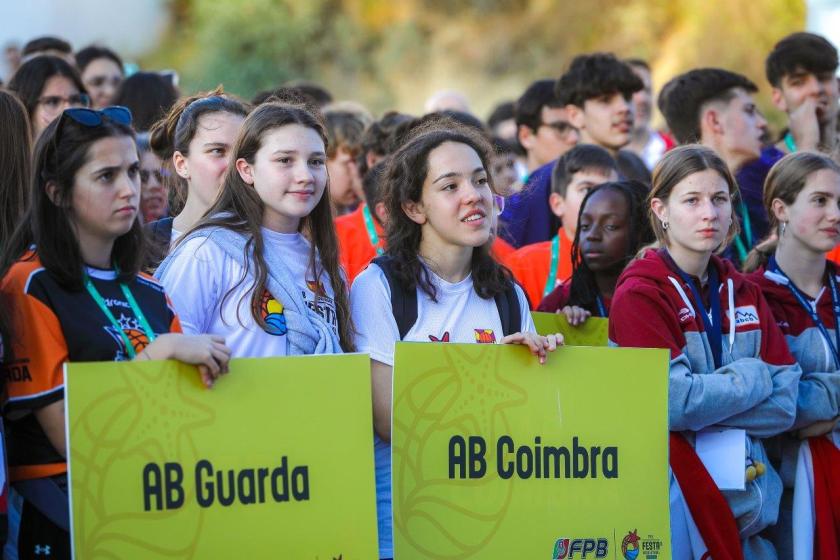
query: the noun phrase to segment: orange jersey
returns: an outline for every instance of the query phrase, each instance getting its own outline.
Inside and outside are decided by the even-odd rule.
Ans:
[[[339,245],[339,260],[344,269],[347,276],[348,286],[355,278],[377,254],[376,247],[372,244],[371,239],[365,224],[364,213],[365,204],[363,202],[357,209],[350,213],[336,218],[335,224]],[[380,224],[371,217],[376,234],[379,240],[377,247],[384,248],[384,231]]]
[[[110,361],[130,359],[125,340],[129,341],[136,353],[149,344],[149,337],[127,301],[114,272],[88,268],[87,273],[121,330],[121,334],[102,311],[87,290],[75,291],[62,287],[33,254],[14,264],[0,284],[5,304],[10,307],[12,322],[9,351],[2,368],[6,391],[3,400],[3,411],[6,418],[8,459],[11,481],[51,476],[66,471],[66,462],[50,443],[32,412],[64,398],[63,365],[69,361]],[[180,331],[180,324],[161,287],[152,277],[141,274],[126,284],[155,335]]]
[[[827,254],[827,259],[837,264],[840,264],[840,243],[836,247]]]
[[[526,293],[532,310],[536,309],[543,298],[550,273],[552,240],[524,246],[517,250],[507,259],[506,263]],[[559,239],[559,248],[557,269],[554,285],[549,287],[549,292],[561,283],[571,277],[572,272],[571,253],[571,242],[561,227],[558,233]]]
[[[516,251],[514,247],[500,237],[496,237],[493,242],[491,248],[491,255],[500,263],[504,265],[507,261]]]

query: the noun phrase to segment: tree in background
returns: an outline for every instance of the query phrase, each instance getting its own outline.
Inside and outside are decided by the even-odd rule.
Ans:
[[[419,113],[424,99],[436,89],[455,88],[466,93],[481,116],[498,100],[517,97],[524,85],[537,78],[559,76],[576,53],[597,50],[612,51],[623,57],[643,57],[651,62],[656,86],[692,67],[716,65],[743,72],[768,92],[763,73],[764,57],[779,38],[805,26],[804,0],[587,0],[401,0],[395,3],[376,0],[225,0],[174,0],[175,21],[168,40],[147,62],[162,67],[175,66],[181,73],[185,90],[207,89],[224,82],[226,89],[248,98],[258,90],[270,88],[291,79],[311,79],[328,87],[337,97],[361,101],[377,112],[391,107]],[[761,105],[774,117],[769,102]]]

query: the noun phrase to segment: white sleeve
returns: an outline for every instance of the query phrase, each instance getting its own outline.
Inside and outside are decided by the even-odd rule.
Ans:
[[[178,251],[173,260],[166,269],[164,274],[158,278],[172,302],[185,334],[201,334],[209,332],[209,327],[212,321],[212,315],[218,308],[224,294],[220,293],[219,280],[223,273],[223,262],[226,257],[224,251],[214,243],[204,238],[195,238],[186,242]]]
[[[536,328],[530,311],[530,307],[526,297],[521,287],[517,283],[515,287],[520,306],[521,320],[521,328],[520,332],[536,332]]]
[[[400,339],[398,327],[391,306],[390,288],[382,270],[374,264],[370,264],[354,281],[350,292],[351,314],[356,330],[356,347],[359,352],[368,353],[372,359],[393,367],[395,343]]]

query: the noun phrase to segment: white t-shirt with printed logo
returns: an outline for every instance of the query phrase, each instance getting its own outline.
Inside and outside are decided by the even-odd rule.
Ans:
[[[458,283],[450,283],[430,272],[430,277],[437,290],[437,303],[417,287],[417,321],[402,340],[415,342],[498,343],[504,336],[495,299],[483,299],[475,292],[471,275]],[[356,344],[358,352],[368,352],[373,359],[393,367],[395,343],[400,340],[398,326],[392,312],[389,284],[381,268],[372,262],[354,281],[351,291],[351,313],[356,329]],[[379,550],[379,558],[393,558],[391,484],[391,447],[375,434],[374,442]],[[522,318],[520,332],[532,332],[536,330],[531,317],[527,300],[521,288],[517,284],[516,289]]]
[[[181,321],[183,332],[187,334],[215,334],[223,336],[234,357],[260,357],[288,355],[287,327],[283,303],[276,300],[266,291],[262,298],[261,313],[269,328],[263,329],[254,319],[251,312],[251,289],[254,278],[250,275],[242,282],[243,260],[231,257],[210,238],[195,238],[186,242],[176,259],[169,264],[164,277],[160,279],[166,290]],[[333,289],[326,274],[322,273],[320,282],[315,282],[310,276],[308,269],[310,243],[303,235],[279,233],[263,228],[264,250],[280,257],[297,281],[295,287],[301,294],[307,305],[325,319],[337,334],[338,326]]]
[[[504,336],[497,306],[495,300],[482,298],[475,292],[471,275],[458,283],[450,283],[430,272],[430,277],[437,290],[437,303],[417,287],[417,321],[402,340],[416,342],[498,343]],[[398,327],[391,308],[390,287],[383,271],[372,262],[354,281],[351,291],[351,314],[357,331],[356,345],[359,352],[368,352],[373,359],[388,365],[393,365],[394,345],[400,340]],[[522,320],[520,332],[532,332],[536,330],[533,323],[526,298],[520,287],[516,286]]]

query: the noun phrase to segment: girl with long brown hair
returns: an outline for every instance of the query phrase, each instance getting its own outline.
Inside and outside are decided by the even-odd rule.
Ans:
[[[258,357],[350,351],[354,348],[346,285],[338,264],[337,244],[327,190],[326,151],[327,138],[320,117],[301,106],[266,102],[247,116],[231,153],[231,163],[216,202],[190,231],[186,232],[156,273],[171,295],[185,332],[223,334],[236,356]]]
[[[840,553],[840,536],[827,525],[824,516],[836,518],[838,506],[821,508],[820,503],[829,504],[832,485],[837,493],[837,470],[840,466],[840,293],[837,267],[825,257],[840,241],[840,167],[827,156],[812,152],[798,152],[784,157],[773,166],[765,180],[763,197],[773,234],[750,253],[746,267],[753,273],[748,277],[761,288],[786,339],[789,349],[803,370],[799,388],[795,420],[791,430],[775,439],[776,461],[785,487],[779,521],[772,533],[781,557],[828,558]],[[814,538],[814,524],[819,540]]]
[[[723,161],[711,149],[689,144],[666,153],[653,172],[653,186],[648,198],[650,220],[661,249],[646,251],[642,257],[630,263],[618,280],[610,314],[610,340],[617,346],[670,349],[668,404],[670,438],[672,551],[675,558],[699,558],[707,552],[714,558],[730,558],[731,551],[741,549],[745,558],[777,558],[763,531],[776,522],[782,488],[780,477],[768,462],[763,441],[789,429],[795,418],[798,380],[802,372],[785,346],[783,337],[760,290],[717,254],[739,231],[732,202],[738,195],[737,184]],[[745,454],[728,453],[727,463],[745,467],[741,484],[725,484],[720,489],[710,476],[694,448],[715,447],[720,432]]]
[[[482,136],[449,120],[437,120],[411,133],[404,145],[389,158],[383,185],[388,216],[386,252],[355,279],[351,296],[354,322],[358,331],[359,350],[370,354],[373,390],[376,477],[380,559],[393,558],[390,465],[392,374],[396,341],[508,344],[524,345],[544,364],[547,354],[562,344],[562,334],[537,335],[524,292],[514,281],[510,272],[491,257],[493,214],[496,210],[490,170],[492,148]]]

